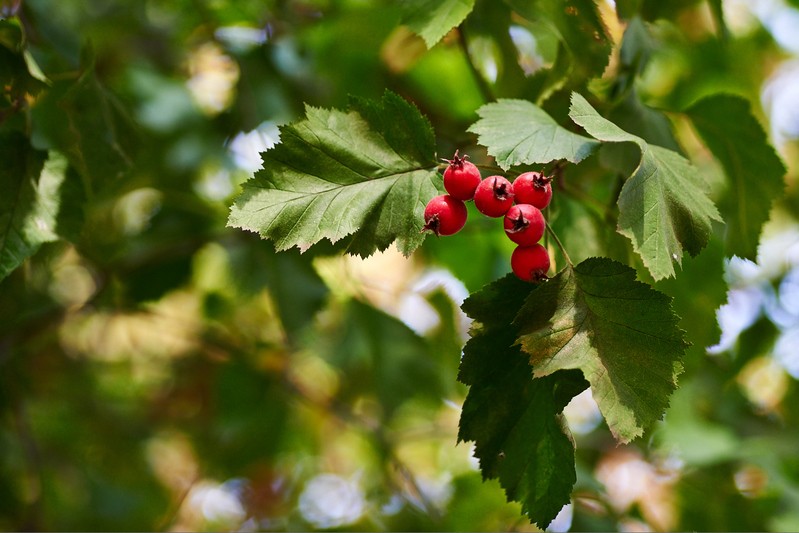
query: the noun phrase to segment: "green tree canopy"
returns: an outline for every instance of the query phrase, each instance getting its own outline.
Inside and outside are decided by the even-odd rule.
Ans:
[[[799,429],[799,222],[797,218],[797,39],[774,22],[799,18],[799,5],[789,0],[755,7],[735,1],[429,0],[0,0],[0,529],[15,530],[708,530],[796,530],[799,526],[799,477],[795,455]],[[507,231],[523,232],[525,220],[491,219],[469,200],[464,229],[446,238],[424,230],[427,202],[447,192],[442,176],[455,153],[476,165],[483,178],[540,172],[553,192],[541,245],[551,263],[546,273],[527,266],[522,281]]]

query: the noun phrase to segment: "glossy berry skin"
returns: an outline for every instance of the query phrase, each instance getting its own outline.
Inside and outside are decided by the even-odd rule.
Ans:
[[[449,164],[443,174],[443,183],[446,190],[450,195],[457,199],[464,201],[471,200],[474,196],[475,191],[482,179],[481,175],[477,167],[472,163],[467,160],[468,156],[459,157],[457,150],[452,160],[446,160]]]
[[[504,216],[513,204],[514,196],[513,187],[510,181],[501,176],[489,176],[480,183],[475,191],[474,200],[476,208],[483,214],[489,217],[495,218]]]
[[[547,279],[547,273],[550,267],[550,259],[546,249],[540,244],[536,244],[529,246],[518,246],[513,252],[511,256],[511,266],[514,273],[520,280],[535,282]]]
[[[428,230],[434,233],[438,236],[443,236],[455,234],[465,225],[467,217],[467,210],[465,204],[460,200],[449,195],[440,195],[430,200],[426,206],[424,213],[425,225],[422,231]]]
[[[544,217],[539,209],[529,204],[518,204],[511,207],[506,214],[504,220],[504,226],[506,234],[510,240],[520,245],[528,246],[537,243],[543,235],[546,225]]]
[[[513,185],[516,204],[529,204],[539,209],[543,209],[547,207],[551,201],[552,195],[551,179],[538,172],[526,172],[521,174],[514,180]]]

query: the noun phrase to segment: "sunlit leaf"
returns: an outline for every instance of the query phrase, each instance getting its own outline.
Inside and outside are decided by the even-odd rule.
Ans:
[[[729,181],[729,190],[719,203],[727,225],[726,245],[728,254],[755,260],[762,226],[768,219],[772,202],[781,196],[785,185],[783,179],[786,169],[773,147],[769,145],[764,130],[752,113],[748,101],[743,98],[731,95],[717,94],[702,99],[694,104],[686,111],[699,134],[722,165]]]
[[[0,187],[3,192],[0,196],[0,281],[38,250],[41,244],[57,240],[56,225],[60,204],[59,188],[64,178],[63,169],[52,168],[48,170],[45,164],[46,153],[33,149],[25,138],[17,134],[0,135]]]
[[[707,197],[705,184],[697,168],[676,152],[647,143],[641,138],[625,131],[601,116],[581,95],[573,93],[570,114],[571,118],[593,136],[601,141],[619,143],[628,142],[635,143],[641,151],[641,160],[634,172],[625,182],[618,200],[619,213],[618,231],[629,238],[655,280],[675,275],[673,262],[681,263],[684,248],[692,255],[697,255],[710,239],[712,221],[721,221],[721,217],[712,201]]]
[[[473,9],[475,0],[404,0],[403,5],[403,22],[409,26],[413,31],[423,38],[428,48],[431,48],[454,27],[459,25]]]
[[[592,153],[599,143],[589,138],[571,132],[561,126],[541,108],[530,102],[523,100],[504,99],[497,102],[484,105],[478,111],[480,119],[470,127],[469,131],[478,134],[480,143],[488,148],[488,153],[495,157],[498,165],[506,170],[512,166],[522,164],[546,163],[563,158],[576,164]]]
[[[573,268],[566,268],[529,296],[516,319],[520,332],[521,347],[528,355],[536,377],[548,376],[560,370],[579,369],[591,385],[593,395],[612,433],[620,442],[625,443],[639,436],[663,415],[682,368],[681,360],[687,344],[683,339],[683,333],[677,326],[678,318],[671,309],[670,298],[635,280],[634,269],[605,258],[590,258]]]
[[[440,186],[434,154],[435,146],[431,126],[414,106],[393,93],[387,93],[379,103],[354,99],[351,111],[328,110],[307,107],[305,120],[281,127],[281,143],[263,154],[264,168],[245,184],[231,211],[228,225],[259,233],[264,238],[273,240],[278,251],[296,246],[303,251],[324,238],[334,242],[352,235],[348,251],[363,256],[385,249],[394,241],[404,254],[410,254],[424,240],[422,215],[426,203],[437,194]]]

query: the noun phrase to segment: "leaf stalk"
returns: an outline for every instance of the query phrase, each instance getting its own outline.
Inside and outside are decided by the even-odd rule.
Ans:
[[[570,268],[575,268],[564,246],[548,222],[546,222],[546,227],[547,231],[552,238],[556,244],[560,251]]]

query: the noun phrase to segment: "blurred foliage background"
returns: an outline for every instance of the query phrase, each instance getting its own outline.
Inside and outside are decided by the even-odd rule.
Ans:
[[[0,165],[43,165],[42,186],[60,187],[62,201],[53,238],[0,283],[0,530],[534,530],[516,504],[508,504],[497,482],[483,483],[468,444],[455,442],[464,388],[455,379],[468,324],[458,306],[468,294],[509,271],[510,242],[482,220],[450,239],[431,239],[410,259],[391,250],[364,260],[342,256],[331,246],[276,254],[270,243],[225,226],[231,199],[261,163],[258,153],[280,141],[277,126],[302,117],[304,105],[344,107],[350,94],[378,99],[387,88],[416,103],[434,125],[442,157],[459,148],[477,160],[486,160],[467,129],[488,97],[526,97],[542,68],[552,67],[558,43],[551,31],[514,15],[504,3],[480,0],[464,23],[430,50],[401,21],[400,5],[386,0],[0,0]],[[565,411],[577,444],[578,479],[573,501],[549,528],[553,530],[798,530],[799,526],[799,227],[797,223],[799,153],[799,4],[778,0],[626,1],[598,3],[616,47],[605,76],[591,82],[597,91],[619,79],[619,42],[632,13],[651,39],[646,69],[636,73],[634,96],[613,120],[635,119],[639,104],[678,112],[709,91],[727,90],[748,98],[789,168],[784,199],[774,205],[757,262],[725,259],[717,246],[686,262],[680,280],[659,282],[685,321],[699,321],[685,370],[665,420],[650,437],[627,446],[616,446],[588,394],[577,397]],[[581,226],[580,199],[565,195],[561,216],[579,236],[563,236],[583,257],[591,255],[591,224]],[[676,118],[671,126],[689,153],[696,144],[691,129]],[[712,177],[718,170],[708,153],[692,153]]]

